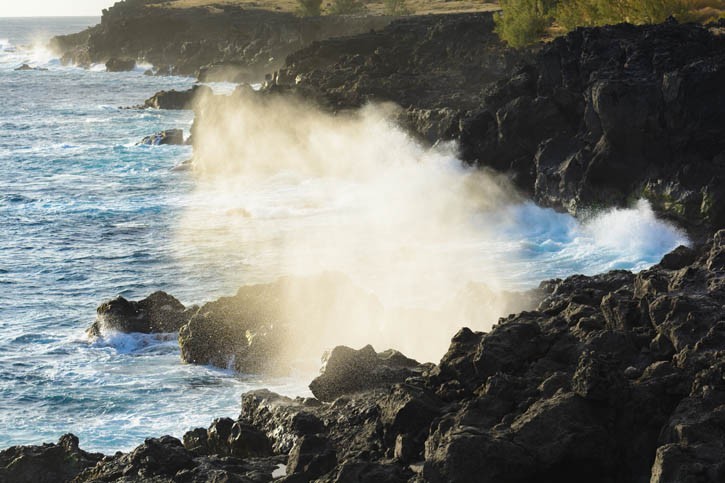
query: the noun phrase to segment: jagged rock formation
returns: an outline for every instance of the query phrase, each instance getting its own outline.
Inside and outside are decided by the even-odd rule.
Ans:
[[[157,291],[141,301],[129,301],[121,296],[103,303],[97,309],[97,319],[88,330],[88,334],[95,337],[100,336],[106,329],[125,333],[165,333],[178,331],[181,326],[188,322],[197,307],[186,308],[176,298],[161,291]]]
[[[183,444],[171,437],[150,440],[132,452],[105,458],[88,470],[71,458],[52,470],[58,475],[80,474],[74,481],[136,481],[146,477],[159,481],[201,481],[214,475],[268,482],[275,463],[286,462],[287,481],[514,482],[543,481],[600,483],[615,481],[663,483],[689,481],[718,482],[725,478],[725,427],[722,423],[725,389],[725,230],[720,230],[698,249],[678,248],[656,266],[637,274],[616,271],[592,277],[575,276],[545,283],[548,294],[535,310],[506,317],[487,334],[464,329],[454,336],[449,351],[436,366],[387,386],[369,387],[364,377],[338,389],[335,400],[291,399],[262,390],[244,394],[239,420],[217,419],[208,430],[198,429],[186,433]],[[28,466],[7,463],[21,454],[37,457],[34,468],[57,464],[43,459],[44,447],[11,448],[0,453],[1,471],[14,482]],[[339,349],[346,360],[372,360],[374,352]],[[329,378],[341,380],[348,370],[344,363],[328,365]],[[249,476],[254,471],[267,474],[259,479]]]
[[[50,46],[62,54],[63,62],[85,65],[104,63],[115,57],[142,61],[154,64],[156,73],[197,76],[206,81],[221,80],[255,82],[264,80],[264,76],[282,65],[287,55],[317,40],[363,32],[382,27],[390,22],[391,18],[378,16],[298,18],[292,14],[230,5],[183,9],[167,8],[153,2],[125,0],[116,4],[103,12],[101,24],[76,34],[54,37]]]
[[[725,38],[715,29],[693,24],[679,25],[673,22],[654,26],[621,25],[594,29],[579,29],[550,43],[539,53],[535,62],[522,69],[511,78],[489,89],[482,102],[482,109],[463,123],[460,139],[463,158],[471,162],[512,173],[518,184],[540,204],[565,209],[572,213],[593,207],[622,205],[640,197],[648,198],[658,212],[701,234],[725,226],[725,215],[722,185],[725,179],[725,122],[721,114],[725,106]]]
[[[459,120],[468,116],[470,111],[478,109],[485,87],[492,82],[507,78],[521,62],[530,58],[530,53],[507,48],[493,31],[493,17],[491,13],[417,16],[395,21],[384,29],[355,36],[318,42],[289,56],[284,67],[277,72],[268,88],[272,91],[290,90],[334,110],[354,108],[372,101],[392,101],[406,109],[403,121],[431,142],[451,137],[457,132]]]
[[[531,56],[509,50],[494,37],[490,14],[458,16],[420,17],[395,22],[380,32],[319,42],[288,57],[286,66],[277,73],[269,91],[293,91],[335,110],[357,107],[369,101],[394,101],[405,109],[401,120],[425,140],[458,139],[463,160],[509,173],[521,189],[540,203],[576,214],[586,209],[627,204],[641,197],[648,198],[659,213],[700,234],[725,226],[725,204],[721,200],[725,166],[725,125],[721,114],[725,109],[725,37],[721,27],[671,23],[651,26],[619,26],[579,29],[542,47],[540,51]]]
[[[143,138],[138,144],[143,145],[184,145],[185,143],[182,129],[172,129],[168,130],[165,130]]]

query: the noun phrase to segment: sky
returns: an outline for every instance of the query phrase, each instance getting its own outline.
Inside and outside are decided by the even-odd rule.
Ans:
[[[116,0],[0,0],[0,17],[35,16],[100,16],[103,8],[106,8],[114,4]]]

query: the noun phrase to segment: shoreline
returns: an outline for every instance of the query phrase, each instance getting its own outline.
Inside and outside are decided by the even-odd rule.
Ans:
[[[336,348],[322,376],[313,382],[316,398],[291,400],[263,390],[243,394],[240,418],[216,420],[210,428],[192,430],[180,441],[170,437],[150,439],[130,453],[104,457],[80,451],[77,438],[66,435],[55,445],[15,447],[0,452],[0,480],[39,481],[39,468],[56,481],[146,481],[202,481],[225,477],[235,481],[268,481],[282,463],[287,475],[277,481],[431,481],[630,481],[675,482],[690,477],[712,482],[725,477],[721,412],[725,405],[723,311],[725,304],[725,236],[721,178],[723,170],[722,119],[725,39],[702,26],[669,24],[641,27],[623,25],[578,30],[534,52],[511,52],[492,38],[490,15],[474,14],[437,18],[408,18],[375,32],[318,42],[291,54],[258,94],[241,88],[234,96],[301,96],[335,112],[380,100],[402,103],[405,124],[429,142],[458,139],[464,162],[506,173],[523,192],[542,205],[579,214],[586,208],[621,206],[640,193],[652,202],[658,213],[685,226],[696,246],[676,249],[655,266],[636,275],[621,271],[542,282],[532,309],[503,318],[488,334],[460,329],[440,363],[429,367],[392,353]],[[194,317],[167,299],[119,309],[120,319],[144,312],[152,325],[188,322]],[[209,353],[218,352],[216,328],[200,339]],[[197,327],[202,330],[219,317],[206,314]],[[426,41],[405,44],[411,30]],[[185,359],[195,363],[209,358],[195,355]],[[197,110],[195,123],[204,123],[204,113]],[[108,307],[98,312],[105,317],[116,309]],[[404,67],[395,63],[402,57],[410,60]],[[230,333],[234,345],[245,345]]]

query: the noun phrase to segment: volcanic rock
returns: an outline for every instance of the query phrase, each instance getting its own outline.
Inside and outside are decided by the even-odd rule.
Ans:
[[[60,438],[57,444],[45,444],[41,446],[16,446],[0,451],[0,481],[18,483],[53,483],[72,480],[82,470],[95,466],[104,455],[86,452],[78,448],[78,438],[71,434],[66,434]]]
[[[162,131],[153,135],[144,137],[142,141],[137,144],[143,145],[184,145],[185,143],[182,129],[171,129]]]
[[[196,307],[191,308],[187,310],[176,298],[161,291],[157,291],[141,301],[130,301],[120,296],[116,298],[103,303],[97,308],[97,318],[93,325],[87,331],[92,336],[99,336],[106,330],[113,330],[125,333],[164,333],[178,331],[180,327],[188,322]]]
[[[341,346],[337,347],[328,354],[321,375],[310,383],[310,388],[315,397],[322,401],[331,401],[342,395],[350,394],[380,387],[385,387],[422,373],[425,367],[416,361],[406,357],[398,351],[390,350],[380,353],[376,353],[372,346],[368,345],[359,350]]]
[[[178,91],[174,90],[166,91],[161,91],[145,101],[144,105],[138,107],[156,109],[181,110],[192,109],[195,102],[199,102],[214,94],[210,87],[202,85],[194,85],[191,89],[184,91]]]
[[[115,57],[108,60],[105,64],[106,68],[108,72],[121,72],[132,71],[136,66],[136,62],[134,59],[118,58]]]

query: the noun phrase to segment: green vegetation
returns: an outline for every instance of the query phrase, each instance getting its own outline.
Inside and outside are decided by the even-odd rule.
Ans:
[[[322,0],[297,0],[299,5],[298,8],[298,14],[303,17],[320,16],[321,14],[321,8]]]
[[[682,21],[708,21],[717,19],[725,14],[725,7],[722,0],[500,0],[502,10],[496,17],[496,31],[503,40],[515,47],[525,46],[539,40],[549,31],[555,30],[567,32],[581,26],[598,26],[625,22],[637,24],[659,23],[672,16]]]
[[[392,15],[396,16],[401,15],[407,15],[411,14],[411,10],[406,6],[406,0],[384,0],[384,13],[387,15]]]
[[[368,10],[363,2],[359,0],[333,0],[330,10],[330,13],[334,15],[347,15],[351,14],[362,13]]]
[[[532,43],[541,38],[551,24],[552,20],[551,14],[554,1],[549,0],[500,0],[502,11],[495,16],[496,30],[499,37],[514,47],[521,47]]]

